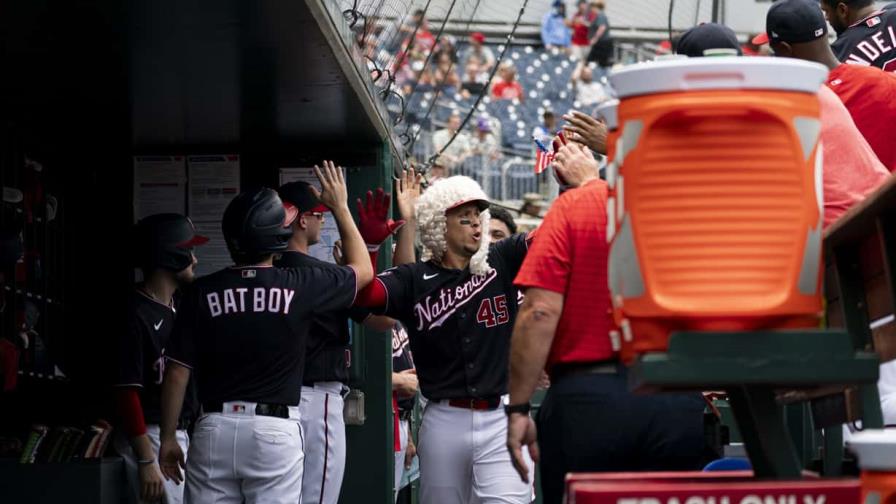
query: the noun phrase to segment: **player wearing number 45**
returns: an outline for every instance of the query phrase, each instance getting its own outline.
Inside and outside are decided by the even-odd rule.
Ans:
[[[143,219],[136,225],[134,239],[136,264],[143,271],[144,281],[133,291],[129,304],[127,329],[117,337],[118,349],[117,367],[113,369],[117,408],[119,412],[119,426],[114,441],[116,449],[124,459],[128,481],[137,502],[166,502],[170,504],[183,502],[183,487],[170,482],[164,482],[158,463],[161,384],[164,371],[164,353],[174,324],[175,312],[174,293],[180,286],[193,281],[196,259],[192,252],[193,247],[206,243],[209,239],[196,234],[189,218],[176,214],[156,214]],[[187,394],[177,427],[176,440],[186,450],[187,440],[186,427],[197,410],[192,391]]]
[[[512,282],[527,252],[526,235],[515,235],[490,246],[488,198],[478,184],[471,178],[456,176],[437,181],[419,197],[415,206],[418,231],[425,249],[422,262],[404,264],[384,272],[359,294],[357,303],[400,321],[408,331],[422,393],[428,400],[418,437],[421,483],[421,500],[424,504],[497,503],[530,503],[533,495],[531,486],[520,481],[512,466],[505,445],[506,421],[503,409],[507,388],[509,340],[517,307],[517,291]]]

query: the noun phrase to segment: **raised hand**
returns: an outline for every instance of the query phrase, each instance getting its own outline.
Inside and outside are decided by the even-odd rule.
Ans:
[[[312,185],[311,189],[315,196],[326,206],[332,210],[339,208],[347,208],[347,188],[342,168],[337,166],[331,161],[324,160],[322,168],[314,165],[314,171],[321,184],[321,190],[319,191]]]
[[[582,145],[574,142],[561,146],[554,156],[552,165],[560,179],[572,187],[578,187],[591,180],[598,178],[598,164],[588,147]]]
[[[607,150],[606,144],[607,136],[607,129],[606,125],[585,113],[578,111],[572,111],[562,117],[567,123],[562,127],[569,140],[580,143],[601,154],[606,154]]]
[[[403,170],[402,176],[396,179],[395,186],[396,202],[401,219],[408,221],[415,219],[415,204],[422,192],[421,185],[422,175],[417,173],[413,168],[407,170]]]
[[[361,235],[368,247],[377,247],[405,224],[405,220],[394,221],[388,217],[392,197],[381,188],[378,188],[375,194],[369,190],[366,195],[366,204],[359,199],[357,201],[359,220],[359,228]]]

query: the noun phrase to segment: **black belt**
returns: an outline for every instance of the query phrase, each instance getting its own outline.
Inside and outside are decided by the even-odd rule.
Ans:
[[[595,375],[599,374],[614,375],[618,374],[620,364],[614,360],[601,361],[580,363],[581,362],[561,363],[551,366],[550,377],[553,382],[564,378],[579,376]]]
[[[289,410],[287,405],[283,404],[256,403],[255,410],[255,415],[281,418],[285,419],[289,418]],[[239,411],[224,411],[223,403],[219,402],[215,403],[203,403],[203,411],[206,413],[216,412],[227,413],[239,413]]]
[[[491,398],[455,398],[446,400],[450,406],[455,407],[481,411],[486,410],[493,410],[498,408],[501,404],[501,397],[493,397]]]

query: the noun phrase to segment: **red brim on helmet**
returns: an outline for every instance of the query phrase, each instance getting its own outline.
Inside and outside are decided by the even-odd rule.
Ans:
[[[186,241],[177,244],[176,247],[181,248],[192,248],[198,246],[204,245],[209,241],[208,237],[196,234],[192,238]]]

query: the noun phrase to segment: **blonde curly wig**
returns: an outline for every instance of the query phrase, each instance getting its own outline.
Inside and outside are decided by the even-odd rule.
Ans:
[[[415,206],[418,230],[424,249],[422,257],[423,261],[431,259],[441,262],[447,248],[446,238],[447,226],[446,211],[462,202],[478,200],[488,202],[488,197],[476,181],[466,176],[453,176],[437,180],[420,196]],[[486,209],[481,212],[480,219],[481,240],[479,250],[471,257],[470,270],[473,275],[483,275],[489,273],[492,269],[488,262],[490,212]]]

